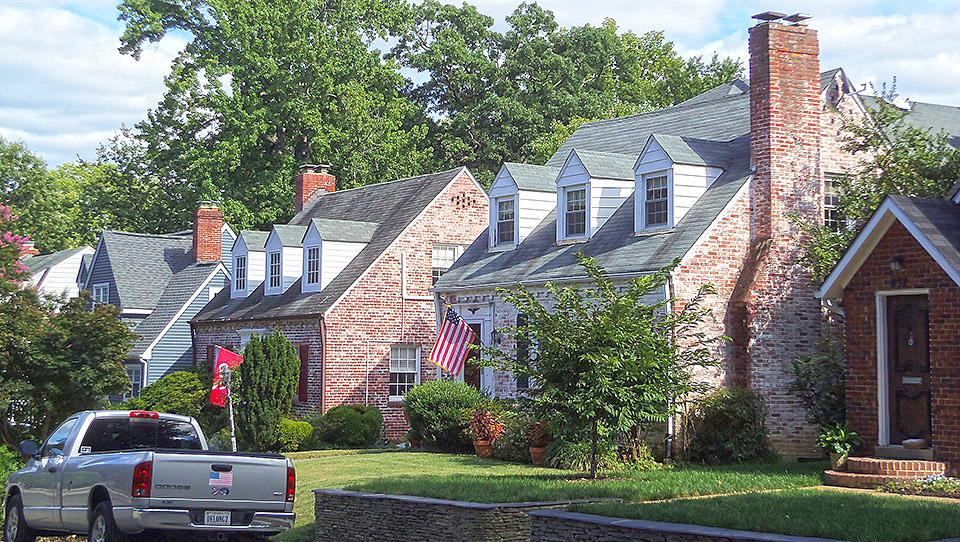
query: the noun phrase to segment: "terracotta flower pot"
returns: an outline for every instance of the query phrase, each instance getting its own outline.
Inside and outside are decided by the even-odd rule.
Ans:
[[[839,471],[844,471],[846,467],[848,456],[847,454],[842,454],[831,452],[829,455],[832,470]]]
[[[531,460],[534,465],[543,465],[546,459],[546,455],[547,451],[545,447],[529,447],[530,454],[531,456]]]
[[[482,458],[487,458],[491,457],[492,451],[492,442],[489,440],[474,440],[473,443],[477,457]]]

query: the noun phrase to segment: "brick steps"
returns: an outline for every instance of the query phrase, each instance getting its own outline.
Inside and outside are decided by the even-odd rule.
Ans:
[[[846,472],[828,470],[824,472],[824,483],[828,485],[862,489],[874,489],[881,485],[891,482],[912,480],[926,477],[935,474],[944,474],[948,468],[945,462],[872,458],[848,458]]]

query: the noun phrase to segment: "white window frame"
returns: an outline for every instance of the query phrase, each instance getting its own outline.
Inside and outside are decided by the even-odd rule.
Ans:
[[[578,184],[562,188],[562,204],[559,210],[558,216],[563,239],[584,239],[589,238],[591,230],[590,221],[590,208],[591,204],[589,184]],[[582,190],[584,194],[584,232],[581,234],[571,234],[567,228],[567,214],[574,211],[568,211],[569,193]]]
[[[396,395],[390,394],[390,387],[393,385],[390,378],[394,373],[403,374],[415,374],[414,378],[414,382],[411,389],[421,384],[421,349],[419,345],[401,344],[394,344],[390,346],[388,369],[388,387],[389,401],[403,401],[405,395]],[[409,349],[415,351],[415,370],[394,370],[394,351],[397,349]],[[405,358],[397,361],[411,361]]]
[[[278,250],[276,251],[267,252],[267,285],[270,290],[277,290],[282,288],[283,283],[282,260],[282,252]],[[277,273],[274,276],[274,265],[273,258],[275,254],[277,258],[276,269]],[[274,285],[274,277],[277,281],[278,284]]]
[[[673,187],[672,170],[663,170],[642,175],[641,180],[641,197],[638,211],[640,215],[640,221],[644,230],[660,230],[672,228],[673,222]],[[647,203],[652,201],[665,201],[666,205],[666,221],[662,223],[648,224]],[[665,198],[658,198],[654,200],[648,200],[647,181],[659,178],[664,178],[666,183],[666,194]]]
[[[109,304],[109,283],[98,283],[91,286],[91,292],[92,300],[94,305],[103,304]]]
[[[140,397],[139,396],[143,388],[143,367],[139,365],[128,365],[124,367],[130,381],[131,387],[130,391],[124,393],[121,397],[121,402],[124,402],[132,398]],[[138,382],[134,385],[135,382],[134,377],[135,375],[139,377]]]
[[[234,291],[241,292],[245,292],[247,288],[248,262],[248,255],[237,255],[234,259],[234,264],[233,268],[235,277],[234,278]]]
[[[519,206],[518,195],[500,197],[495,199],[494,216],[494,247],[508,247],[517,245],[519,221]],[[501,242],[500,237],[500,224],[510,222],[500,220],[500,203],[513,202],[513,233],[512,238],[508,243],[507,241]]]
[[[451,267],[463,253],[465,248],[463,245],[436,243],[432,246],[432,256],[431,279],[432,283],[435,284],[437,279]],[[438,249],[452,249],[454,253],[453,261],[449,265],[445,265],[447,262],[438,262],[437,253]],[[436,274],[439,270],[439,275]]]
[[[307,285],[319,285],[321,281],[321,249],[320,245],[311,245],[304,248],[305,273],[304,280]],[[311,270],[310,265],[315,262],[316,266],[316,270]],[[311,258],[311,252],[315,251],[316,258]],[[315,275],[315,280],[311,280],[311,275]]]
[[[841,230],[845,224],[842,224],[838,216],[839,190],[839,178],[831,175],[825,175],[824,180],[823,205],[824,207],[824,226],[832,231],[837,232]],[[833,214],[833,218],[829,217]]]

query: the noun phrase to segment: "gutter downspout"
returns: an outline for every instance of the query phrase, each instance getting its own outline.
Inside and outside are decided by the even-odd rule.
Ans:
[[[665,441],[665,458],[672,458],[672,450],[675,434],[675,417],[671,414],[667,419],[667,437]],[[666,302],[666,307],[669,312],[673,312],[674,306],[672,299],[672,274],[669,274],[664,285],[664,290]],[[668,410],[672,410],[673,402],[672,398],[668,400]]]
[[[320,397],[320,410],[321,414],[325,414],[327,379],[326,361],[327,357],[327,329],[323,313],[320,315],[319,321],[321,340],[321,376],[320,380],[321,384]]]

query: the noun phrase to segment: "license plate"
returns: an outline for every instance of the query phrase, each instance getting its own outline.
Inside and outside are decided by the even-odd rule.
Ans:
[[[206,525],[227,526],[231,525],[231,511],[205,511],[205,515],[204,522]]]

